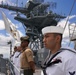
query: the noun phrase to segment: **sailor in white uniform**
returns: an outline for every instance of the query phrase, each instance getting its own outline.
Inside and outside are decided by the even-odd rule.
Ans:
[[[49,27],[45,27],[42,29],[42,33],[44,37],[43,38],[44,46],[48,49],[50,50],[51,54],[49,52],[49,54],[44,63],[42,66],[44,74],[45,75],[76,75],[76,51],[74,49],[66,48],[62,48],[61,46],[62,36],[64,29],[62,27],[54,26],[47,26]]]
[[[20,43],[18,42],[14,45],[18,48],[17,49],[13,57],[13,62],[15,66],[14,70],[15,74],[16,75],[20,75],[20,60],[21,50]]]

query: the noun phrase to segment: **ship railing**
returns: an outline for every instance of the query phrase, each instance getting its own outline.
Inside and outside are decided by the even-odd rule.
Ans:
[[[9,60],[9,69],[10,75],[20,75],[24,75],[23,70],[24,69],[21,69],[17,68],[11,60]],[[15,73],[16,73],[17,74],[15,74]]]

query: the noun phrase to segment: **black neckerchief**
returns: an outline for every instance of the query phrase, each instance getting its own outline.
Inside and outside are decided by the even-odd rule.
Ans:
[[[46,61],[43,65],[40,66],[44,69],[45,69],[51,64],[52,66],[51,60],[52,62],[52,59],[60,53],[63,51],[61,49],[53,55],[47,63],[46,65]],[[54,62],[53,61],[53,63],[54,63]]]
[[[20,56],[21,52],[16,56],[14,57],[17,58]]]

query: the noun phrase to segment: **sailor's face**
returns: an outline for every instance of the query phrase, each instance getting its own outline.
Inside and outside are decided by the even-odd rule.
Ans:
[[[53,49],[55,47],[56,43],[56,37],[55,39],[54,34],[50,33],[46,33],[48,34],[45,34],[43,40],[44,46],[48,49]]]
[[[22,49],[21,45],[20,47],[19,45],[17,48],[18,51],[21,51]]]

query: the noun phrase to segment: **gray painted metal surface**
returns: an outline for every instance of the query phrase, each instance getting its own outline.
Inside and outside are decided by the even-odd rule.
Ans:
[[[7,75],[7,66],[6,68],[7,64],[6,66],[7,60],[7,59],[0,58],[0,72],[5,74],[6,75]]]

